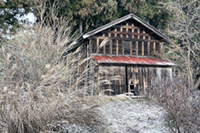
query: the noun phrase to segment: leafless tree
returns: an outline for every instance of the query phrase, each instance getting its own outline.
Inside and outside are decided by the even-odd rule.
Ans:
[[[174,44],[167,46],[167,52],[166,56],[176,63],[177,65],[175,72],[178,72],[178,75],[185,76],[183,77],[193,84],[195,88],[199,88],[198,87],[200,83],[200,30],[200,1],[198,0],[184,1],[186,0],[177,0],[175,1],[171,1],[167,3],[162,3],[166,10],[168,10],[171,14],[173,16],[170,22],[168,23],[167,32],[175,41],[175,44]]]

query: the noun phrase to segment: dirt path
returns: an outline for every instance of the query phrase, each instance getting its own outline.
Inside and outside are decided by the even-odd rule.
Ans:
[[[102,104],[100,108],[101,111],[109,123],[108,132],[111,133],[170,133],[170,129],[165,126],[164,117],[164,112],[162,108],[155,105],[151,105],[146,102],[142,102],[137,100],[115,100],[113,101],[105,102],[105,104]]]

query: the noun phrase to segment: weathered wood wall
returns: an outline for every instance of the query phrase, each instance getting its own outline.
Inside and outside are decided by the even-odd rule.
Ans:
[[[91,37],[90,38],[91,42],[90,47],[90,53],[96,53],[98,48],[103,40],[103,39],[108,38],[109,38],[109,42],[102,48],[100,49],[99,54],[123,55],[147,56],[153,56],[158,53],[160,53],[161,48],[163,44],[163,42],[162,38],[157,35],[140,24],[133,20],[129,20],[127,21],[122,23],[101,32]]]
[[[156,82],[161,83],[166,81],[167,80],[171,80],[171,68],[165,67],[159,67],[149,66],[151,67],[143,66],[99,66],[99,78],[100,80],[95,82],[100,82],[99,85],[99,89],[101,92],[105,91],[105,93],[103,94],[110,95],[115,95],[129,92],[131,89],[130,85],[133,84],[138,90],[141,96],[142,95],[146,95],[147,93],[148,86],[152,85]],[[130,82],[133,81],[133,83]],[[127,68],[127,73],[126,71]]]

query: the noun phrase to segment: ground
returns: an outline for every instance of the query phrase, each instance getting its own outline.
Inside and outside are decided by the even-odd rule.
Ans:
[[[108,130],[109,133],[156,133],[170,133],[170,129],[166,127],[164,119],[164,112],[163,108],[160,107],[148,102],[148,100],[137,100],[139,99],[131,100],[127,99],[125,100],[115,100],[107,102],[106,102],[100,106],[100,109],[104,116],[108,121],[109,125]]]

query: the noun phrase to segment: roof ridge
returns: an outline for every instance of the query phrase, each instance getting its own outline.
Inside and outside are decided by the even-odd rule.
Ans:
[[[102,31],[111,27],[127,20],[131,18],[137,21],[147,28],[154,32],[156,34],[164,39],[169,43],[173,43],[173,41],[163,33],[161,32],[157,29],[140,18],[133,13],[131,13],[129,14],[124,16],[118,19],[106,24],[95,29],[83,35],[84,40],[85,39],[89,37]]]

